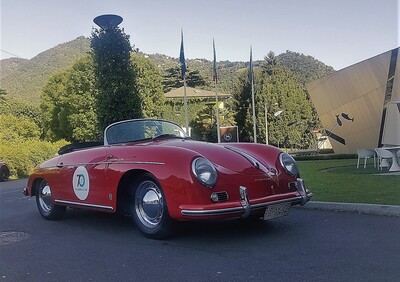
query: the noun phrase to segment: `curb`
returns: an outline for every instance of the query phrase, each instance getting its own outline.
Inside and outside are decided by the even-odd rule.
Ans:
[[[400,206],[388,205],[363,204],[357,203],[346,203],[328,202],[324,202],[310,201],[305,205],[299,208],[318,210],[332,211],[347,212],[351,212],[365,214],[387,216],[391,216],[400,217]]]

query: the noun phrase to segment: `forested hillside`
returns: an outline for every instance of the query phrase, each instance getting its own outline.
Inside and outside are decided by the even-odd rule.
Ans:
[[[294,52],[288,50],[288,51],[277,56],[280,63],[289,69],[298,76],[300,83],[304,84],[334,72],[334,70],[332,67],[328,66],[314,58],[306,55]]]
[[[1,86],[0,88],[5,90],[10,97],[14,97],[31,103],[38,104],[40,92],[43,87],[53,73],[71,65],[81,57],[86,55],[89,51],[89,39],[84,37],[78,37],[77,39],[57,46],[41,53],[30,60],[12,58],[3,60],[0,61],[1,74],[0,78]]]
[[[81,57],[86,56],[90,50],[90,42],[89,38],[79,37],[74,40],[57,46],[41,53],[30,60],[15,58],[6,59],[0,61],[1,74],[0,75],[1,89],[4,89],[9,96],[21,100],[34,104],[39,104],[40,92],[52,74],[71,65]],[[299,78],[299,82],[303,84],[333,72],[333,68],[328,66],[314,58],[309,56],[290,51],[276,56],[282,65],[288,68]],[[218,61],[219,87],[219,91],[227,93],[232,93],[234,88],[235,82],[238,78],[238,70],[248,67],[248,62],[240,62]],[[212,78],[212,62],[204,59],[188,59],[186,62],[189,71],[198,71],[207,84],[202,88],[209,89],[213,89]],[[160,70],[163,75],[167,70],[179,66],[179,59],[160,54],[153,54],[148,56]],[[255,61],[253,66],[257,67],[264,61]]]

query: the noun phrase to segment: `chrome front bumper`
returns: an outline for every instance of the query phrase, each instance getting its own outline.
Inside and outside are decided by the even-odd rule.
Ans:
[[[264,209],[268,206],[280,204],[289,203],[292,205],[296,205],[298,204],[302,206],[306,204],[310,200],[313,195],[309,190],[304,187],[304,179],[298,178],[296,182],[296,186],[299,196],[280,200],[270,201],[262,203],[251,205],[248,198],[247,188],[241,185],[239,189],[240,195],[240,207],[226,208],[222,209],[204,210],[192,210],[184,209],[180,212],[183,216],[196,217],[219,216],[234,214],[240,214],[240,217],[245,218],[249,216],[251,212],[255,210]]]

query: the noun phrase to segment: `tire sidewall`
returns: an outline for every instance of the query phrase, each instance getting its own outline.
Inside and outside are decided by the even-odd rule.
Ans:
[[[47,181],[44,180],[43,179],[37,187],[36,194],[36,202],[38,210],[42,217],[49,220],[53,220],[61,218],[64,214],[66,210],[66,206],[58,206],[53,203],[51,208],[48,212],[44,210],[41,206],[40,201],[40,195],[42,192],[42,190],[45,186],[45,182],[48,185]]]

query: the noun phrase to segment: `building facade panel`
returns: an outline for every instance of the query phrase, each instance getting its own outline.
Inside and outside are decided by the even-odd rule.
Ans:
[[[400,59],[397,55],[399,48],[389,51],[341,70],[307,84],[307,88],[328,137],[336,153],[355,153],[358,148],[374,148],[382,145],[382,138],[385,125],[387,102],[400,100],[400,82],[399,75]],[[397,122],[391,118],[391,126],[400,126]]]

